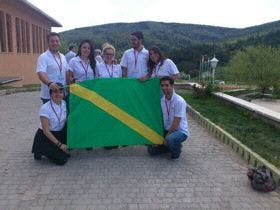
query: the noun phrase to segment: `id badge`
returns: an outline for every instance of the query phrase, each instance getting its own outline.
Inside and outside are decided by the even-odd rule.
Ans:
[[[61,74],[59,74],[58,77],[59,80],[62,84],[64,81],[64,76]]]

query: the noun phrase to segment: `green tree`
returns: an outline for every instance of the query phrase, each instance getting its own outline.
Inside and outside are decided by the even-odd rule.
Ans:
[[[226,68],[227,76],[229,80],[238,82],[242,82],[246,83],[250,85],[255,85],[260,88],[262,93],[264,93],[271,87],[275,87],[280,80],[280,48],[275,48],[268,46],[251,46],[239,51],[232,57],[229,64]]]

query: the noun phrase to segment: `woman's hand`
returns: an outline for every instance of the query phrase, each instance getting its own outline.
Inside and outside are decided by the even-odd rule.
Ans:
[[[67,145],[63,144],[60,146],[61,147],[59,148],[65,152],[67,152],[68,148]]]

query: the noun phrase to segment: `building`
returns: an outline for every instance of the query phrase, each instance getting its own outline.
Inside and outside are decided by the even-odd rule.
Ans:
[[[25,0],[0,0],[0,78],[21,78],[21,82],[16,82],[20,85],[25,84],[32,84],[39,83],[37,75],[35,72],[37,58],[47,47],[46,36],[51,31],[51,27],[62,27],[62,25],[51,17],[27,1]]]

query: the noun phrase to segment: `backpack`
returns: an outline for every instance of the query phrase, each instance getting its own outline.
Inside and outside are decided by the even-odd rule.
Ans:
[[[274,180],[273,181],[273,176],[270,170],[265,166],[259,166],[257,167],[249,167],[247,175],[248,177],[251,182],[251,185],[255,190],[265,192],[270,192],[275,190],[276,188],[276,184]]]

